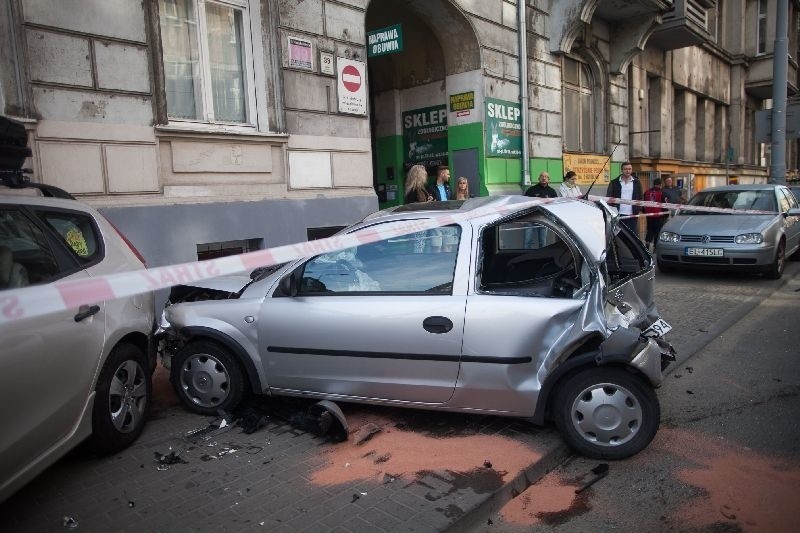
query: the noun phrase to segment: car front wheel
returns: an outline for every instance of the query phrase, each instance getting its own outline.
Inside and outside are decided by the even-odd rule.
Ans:
[[[93,432],[87,444],[92,451],[99,454],[110,454],[121,450],[133,443],[142,431],[144,427],[152,396],[152,386],[147,357],[139,348],[130,344],[119,344],[110,353],[101,371],[96,388],[96,395],[93,408],[92,425]]]
[[[660,406],[655,392],[643,379],[620,368],[601,368],[593,367],[570,376],[561,385],[556,395],[555,412],[555,422],[569,446],[582,455],[598,459],[622,459],[634,455],[645,448],[654,437],[660,422]]]
[[[766,268],[764,272],[765,277],[772,279],[780,279],[783,274],[785,263],[785,242],[780,240],[773,263]]]
[[[229,351],[216,343],[205,341],[196,341],[188,344],[176,354],[172,362],[171,379],[175,390],[182,403],[192,411],[207,415],[216,415],[219,409],[229,411],[235,409],[241,401],[245,393],[244,376],[238,363]]]

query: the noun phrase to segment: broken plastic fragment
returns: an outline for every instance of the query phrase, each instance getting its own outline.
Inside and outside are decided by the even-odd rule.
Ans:
[[[370,422],[361,427],[358,431],[356,431],[353,437],[353,441],[355,445],[360,445],[369,440],[377,433],[381,431],[381,428],[374,424]]]
[[[78,522],[73,517],[69,516],[64,516],[62,520],[62,525],[67,528],[70,529],[74,529],[78,527]]]
[[[128,501],[127,505],[128,505],[129,508],[134,508],[135,506],[135,502],[133,501]]]
[[[341,442],[347,440],[348,434],[348,427],[346,419],[342,411],[335,403],[328,400],[323,400],[311,406],[308,410],[308,414],[317,419],[317,424],[316,431],[319,436],[329,436],[333,442]]]
[[[164,471],[169,470],[169,465],[163,464],[158,464],[156,468],[159,471]]]
[[[484,467],[487,468],[491,469],[493,466],[490,460],[485,460],[483,464]]]
[[[176,452],[172,450],[167,454],[163,454],[157,451],[154,454],[155,461],[163,465],[169,465],[181,463],[188,464],[184,459],[180,457],[180,452]]]

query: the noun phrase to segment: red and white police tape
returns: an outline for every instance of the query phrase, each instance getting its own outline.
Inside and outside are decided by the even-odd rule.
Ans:
[[[561,200],[561,198],[545,199],[532,198],[529,202],[481,208],[465,213],[444,214],[434,217],[373,226],[351,233],[318,240],[288,245],[215,259],[98,276],[88,279],[60,281],[43,285],[7,290],[0,293],[0,325],[92,304],[107,300],[124,297],[225,275],[229,275],[325,253],[334,252],[357,246],[489,215],[502,214],[524,208],[528,204],[532,207]],[[588,200],[667,208],[684,209],[684,205],[641,201],[633,201],[589,195]],[[701,207],[691,206],[692,211],[723,213],[728,212],[752,214],[778,214],[772,212]]]

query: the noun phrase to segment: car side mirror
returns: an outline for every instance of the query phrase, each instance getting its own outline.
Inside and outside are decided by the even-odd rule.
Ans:
[[[298,292],[298,284],[295,276],[295,272],[291,272],[283,277],[279,282],[279,288],[283,296],[291,297],[295,297]]]
[[[796,217],[800,217],[800,208],[792,208],[790,209],[784,213],[785,217],[790,217],[788,216]]]

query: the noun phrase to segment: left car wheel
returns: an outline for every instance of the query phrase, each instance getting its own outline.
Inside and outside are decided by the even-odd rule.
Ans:
[[[188,344],[176,354],[172,362],[171,380],[178,396],[184,405],[192,411],[207,415],[216,415],[219,409],[231,411],[239,405],[245,393],[244,375],[237,361],[227,349],[213,342],[198,340]]]
[[[556,395],[555,412],[555,422],[566,441],[577,452],[588,457],[600,459],[622,459],[634,455],[645,448],[654,437],[660,422],[660,407],[655,392],[643,379],[621,368],[601,368],[593,367],[570,376],[561,385]]]
[[[119,344],[110,353],[100,374],[96,388],[96,395],[93,408],[92,426],[93,432],[87,444],[92,451],[99,454],[110,454],[121,450],[133,443],[142,431],[145,424],[152,396],[152,386],[147,357],[139,348],[130,344]]]

